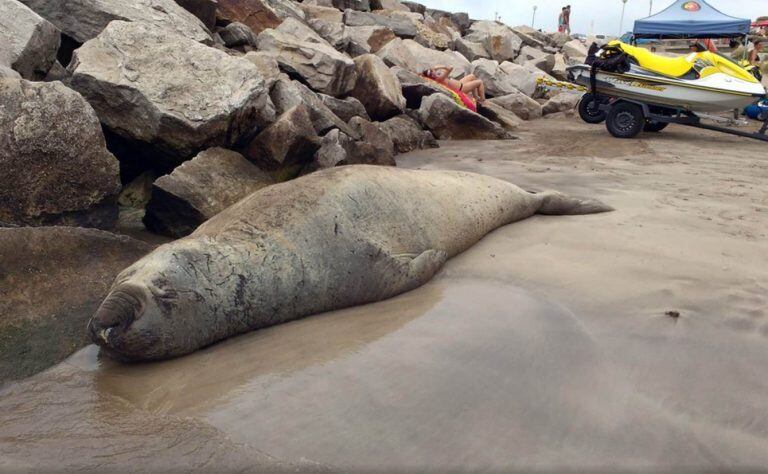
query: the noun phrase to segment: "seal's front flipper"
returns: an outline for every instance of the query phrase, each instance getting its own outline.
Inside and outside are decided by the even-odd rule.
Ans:
[[[410,291],[418,287],[423,285],[433,278],[436,273],[440,270],[447,260],[448,257],[446,251],[430,249],[420,254],[407,263],[408,267],[408,277],[405,288],[401,291]]]
[[[599,201],[592,199],[585,199],[570,197],[558,192],[550,191],[536,194],[539,199],[541,203],[537,214],[548,215],[576,215],[593,214],[613,211],[613,208]]]

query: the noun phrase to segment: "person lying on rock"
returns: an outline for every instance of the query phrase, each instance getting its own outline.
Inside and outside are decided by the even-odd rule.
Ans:
[[[443,66],[425,70],[422,75],[456,91],[461,92],[473,98],[479,103],[483,103],[486,99],[485,94],[485,87],[483,81],[479,79],[473,74],[468,75],[459,80],[449,77],[454,68]]]

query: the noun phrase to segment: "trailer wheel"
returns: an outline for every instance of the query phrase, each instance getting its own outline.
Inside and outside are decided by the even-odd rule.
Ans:
[[[651,120],[647,120],[644,126],[643,130],[646,132],[651,132],[655,133],[660,132],[666,128],[670,124],[666,122],[660,122]]]
[[[604,122],[608,114],[597,107],[592,106],[594,95],[591,93],[585,93],[578,105],[578,111],[581,119],[585,122],[591,124],[598,124]],[[595,105],[599,106],[602,100],[598,97]]]
[[[644,128],[646,121],[641,107],[632,103],[626,102],[619,102],[613,106],[608,114],[606,121],[607,130],[615,137],[620,138],[633,138],[639,134]]]

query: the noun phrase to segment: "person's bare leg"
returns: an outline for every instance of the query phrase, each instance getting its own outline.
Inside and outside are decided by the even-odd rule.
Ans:
[[[484,90],[484,83],[480,80],[475,80],[470,82],[463,85],[463,92],[473,97],[477,100],[482,103],[485,99]]]
[[[477,77],[473,74],[469,74],[461,79],[460,81],[462,84],[466,84],[471,82],[477,80]]]

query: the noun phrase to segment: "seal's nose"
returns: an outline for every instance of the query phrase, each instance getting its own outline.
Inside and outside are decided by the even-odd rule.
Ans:
[[[124,291],[112,291],[102,303],[96,313],[89,322],[88,327],[89,332],[94,343],[101,345],[108,345],[110,337],[116,331],[123,331],[129,327],[140,313],[142,306],[136,297]]]

